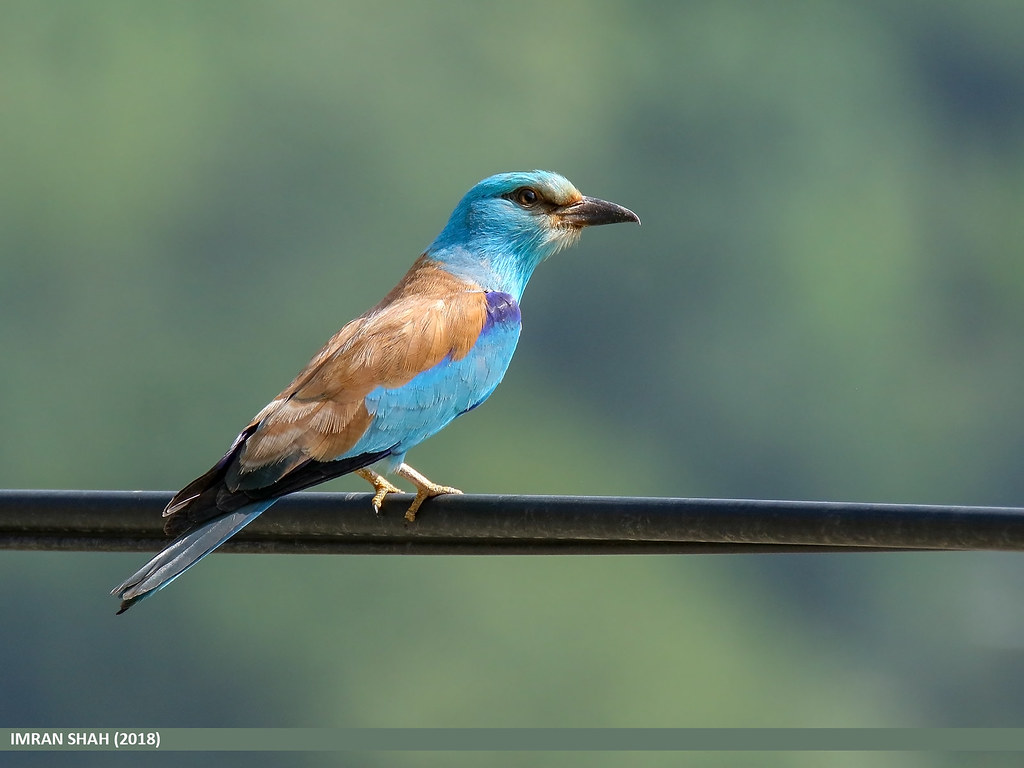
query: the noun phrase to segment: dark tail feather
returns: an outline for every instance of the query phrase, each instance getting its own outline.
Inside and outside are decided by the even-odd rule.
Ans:
[[[173,541],[138,571],[110,592],[122,600],[118,614],[124,612],[136,602],[149,596],[163,588],[222,544],[272,505],[276,499],[270,499],[251,504],[212,520],[182,535]]]
[[[123,599],[118,614],[167,585],[245,526],[274,503],[281,496],[359,469],[389,455],[391,449],[332,461],[323,462],[310,459],[282,463],[263,468],[244,480],[236,459],[245,442],[258,427],[258,423],[248,426],[235,440],[228,452],[206,473],[189,484],[175,495],[165,509],[165,533],[177,537],[141,569],[113,590],[112,594]]]

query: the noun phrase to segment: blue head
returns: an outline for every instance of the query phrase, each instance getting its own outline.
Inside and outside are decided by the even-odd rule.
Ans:
[[[427,254],[457,276],[472,280],[486,288],[508,292],[518,300],[536,266],[557,251],[574,243],[585,226],[631,221],[639,223],[639,218],[632,211],[610,202],[583,196],[567,179],[556,173],[537,170],[529,172],[502,173],[487,178],[475,185],[458,204],[445,227],[428,249]]]

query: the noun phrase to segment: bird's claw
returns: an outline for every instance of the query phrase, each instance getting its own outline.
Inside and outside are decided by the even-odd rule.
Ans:
[[[376,513],[380,514],[382,504],[389,493],[400,493],[402,490],[393,484],[380,474],[368,469],[357,470],[357,474],[372,484],[375,490],[375,494],[372,498],[371,503]]]
[[[395,470],[396,474],[410,481],[417,489],[416,497],[405,514],[405,518],[409,523],[415,520],[417,511],[426,499],[445,494],[462,494],[461,490],[452,487],[440,485],[431,481],[425,476],[407,464],[402,462]]]
[[[409,522],[414,522],[418,510],[424,501],[435,496],[450,494],[462,494],[462,491],[453,487],[438,485],[432,483],[428,486],[418,486],[417,493],[412,503],[405,513],[405,519]]]
[[[389,483],[378,487],[371,501],[371,503],[376,513],[379,515],[384,500],[389,493],[400,492],[400,489]]]
[[[402,464],[397,471],[400,476],[404,477],[414,484],[417,490],[415,498],[405,514],[405,519],[409,522],[413,522],[420,507],[424,501],[435,496],[447,494],[462,494],[461,490],[453,487],[436,484],[406,464]],[[371,501],[375,512],[379,515],[383,503],[387,495],[391,493],[401,493],[402,491],[383,476],[369,468],[357,470],[358,475],[368,481],[376,489]]]

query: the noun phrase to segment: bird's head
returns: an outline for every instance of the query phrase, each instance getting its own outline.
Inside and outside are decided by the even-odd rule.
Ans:
[[[510,292],[518,298],[535,267],[543,260],[576,241],[584,227],[630,221],[640,223],[636,213],[614,203],[582,195],[567,179],[555,172],[537,171],[496,174],[476,184],[457,205],[446,226],[428,250],[428,256],[441,262],[454,273],[479,283],[486,288]]]

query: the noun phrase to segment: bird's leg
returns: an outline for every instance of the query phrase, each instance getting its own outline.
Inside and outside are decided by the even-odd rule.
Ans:
[[[463,494],[459,489],[434,483],[407,464],[403,463],[394,471],[398,475],[407,479],[417,487],[416,497],[404,515],[408,522],[414,521],[419,508],[426,499],[443,494]]]
[[[377,514],[379,514],[381,506],[386,496],[390,493],[400,493],[401,490],[390,482],[383,476],[369,468],[364,468],[356,471],[356,474],[372,484],[375,490],[375,494],[372,499],[372,504]]]

